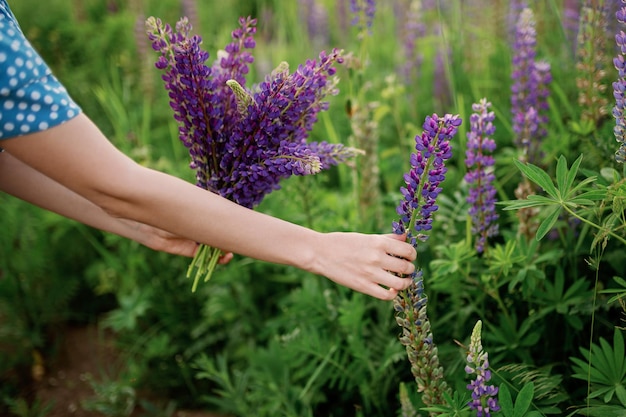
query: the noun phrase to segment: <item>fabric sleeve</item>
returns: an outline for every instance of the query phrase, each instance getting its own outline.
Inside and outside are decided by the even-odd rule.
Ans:
[[[69,95],[64,86],[55,78],[50,69],[24,36],[5,0],[0,0],[0,140],[37,132],[45,130],[69,120],[78,115],[81,110]]]

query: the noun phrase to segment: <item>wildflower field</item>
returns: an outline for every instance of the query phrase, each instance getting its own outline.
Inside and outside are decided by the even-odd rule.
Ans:
[[[119,355],[92,384],[93,396],[79,407],[108,416],[174,416],[176,409],[208,410],[232,416],[582,416],[626,417],[626,141],[626,4],[619,0],[205,0],[9,0],[23,30],[80,106],[121,150],[144,165],[176,175],[245,206],[324,232],[404,233],[419,252],[412,286],[391,302],[380,301],[299,270],[237,256],[228,265],[214,267],[212,247],[194,261],[200,272],[188,274],[189,260],[155,252],[119,237],[101,233],[0,194],[0,415],[45,416],[48,410],[28,388],[46,377],[67,327],[90,325],[114,334]],[[207,144],[222,144],[226,153],[202,153]]]

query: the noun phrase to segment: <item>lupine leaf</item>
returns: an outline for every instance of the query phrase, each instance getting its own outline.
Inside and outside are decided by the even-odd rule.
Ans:
[[[604,200],[606,197],[606,190],[600,189],[596,189],[594,190],[585,191],[585,192],[578,195],[577,198],[585,198],[589,200]]]
[[[614,334],[613,347],[614,345],[614,352],[613,356],[615,360],[615,368],[618,372],[618,376],[624,383],[624,377],[626,377],[626,372],[625,349],[623,336],[621,332],[616,327]]]
[[[537,241],[541,240],[553,227],[556,222],[561,211],[561,206],[555,206],[550,209],[551,210],[546,218],[545,218],[537,229],[536,238]]]
[[[514,408],[510,392],[507,385],[502,384],[499,389],[498,401],[501,408],[501,410],[505,417],[512,417],[514,414]]]
[[[556,170],[556,180],[558,188],[564,196],[571,185],[568,186],[569,181],[570,177],[567,166],[567,162],[564,156],[562,154],[557,161]]]
[[[544,196],[538,195],[533,195],[528,196],[526,200],[512,200],[500,202],[498,204],[507,206],[503,210],[515,210],[523,208],[534,207],[548,205],[559,204],[555,200]]]
[[[524,164],[518,160],[514,160],[515,165],[520,169],[525,176],[538,185],[547,193],[551,196],[556,200],[560,200],[560,194],[554,185],[551,178],[545,171],[538,167],[532,164]]]
[[[596,181],[598,177],[593,176],[592,177],[588,177],[584,179],[569,191],[569,194],[573,194],[577,192],[581,189],[585,187],[589,184]]]
[[[622,385],[617,385],[615,389],[616,395],[621,404],[625,407],[626,407],[626,388]]]
[[[531,382],[524,385],[524,386],[520,391],[516,399],[515,404],[515,410],[514,417],[521,417],[525,415],[532,402],[534,391],[534,384]]]
[[[567,174],[566,182],[562,188],[561,186],[561,191],[564,193],[571,188],[575,180],[578,170],[583,158],[582,153],[574,162],[570,168],[569,172]],[[560,157],[564,160],[566,159],[563,156]],[[558,170],[558,164],[557,167]]]

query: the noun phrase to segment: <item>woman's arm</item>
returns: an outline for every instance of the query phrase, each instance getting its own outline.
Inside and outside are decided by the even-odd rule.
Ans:
[[[107,232],[111,232],[136,241],[152,249],[189,257],[193,256],[197,248],[197,244],[193,241],[176,236],[168,232],[135,221],[112,217],[99,207],[20,161],[7,152],[0,152],[0,190],[42,208]]]
[[[140,166],[116,149],[87,117],[82,114],[67,122],[42,132],[3,141],[3,147],[17,159],[91,202],[112,216],[128,219],[162,229],[194,241],[269,262],[291,265],[325,276],[338,283],[358,291],[383,299],[392,299],[399,289],[405,289],[410,283],[409,279],[396,277],[393,273],[408,274],[414,271],[415,250],[400,237],[346,233],[332,233],[324,234],[247,209],[177,178]]]

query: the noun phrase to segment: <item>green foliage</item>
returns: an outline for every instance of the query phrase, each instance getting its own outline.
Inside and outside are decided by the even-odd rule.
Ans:
[[[572,377],[588,381],[590,385],[588,395],[589,399],[601,398],[605,404],[615,404],[626,409],[626,362],[624,338],[621,330],[615,328],[612,347],[606,339],[600,338],[600,345],[593,343],[590,350],[581,347],[580,351],[585,360],[575,357],[570,358],[574,364]]]
[[[483,340],[500,393],[501,416],[562,415],[570,410],[589,416],[624,416],[623,335],[612,329],[625,323],[626,172],[611,161],[613,119],[584,120],[577,96],[575,55],[561,26],[562,1],[532,2],[538,21],[538,56],[552,63],[550,120],[543,146],[545,159],[534,164],[521,164],[511,139],[510,92],[511,50],[507,25],[508,2],[499,0],[477,10],[472,2],[451,1],[423,10],[426,34],[416,42],[423,63],[411,79],[403,79],[402,19],[389,7],[378,8],[371,35],[358,41],[355,28],[341,23],[340,2],[320,1],[329,13],[328,42],[321,46],[309,38],[295,2],[237,0],[226,6],[216,1],[198,2],[198,31],[212,57],[225,46],[240,14],[259,18],[258,42],[248,84],[257,83],[282,60],[292,67],[333,46],[344,48],[354,61],[339,69],[339,92],[311,133],[312,139],[348,143],[353,132],[351,114],[357,106],[371,106],[368,118],[377,123],[377,166],[363,166],[364,158],[315,178],[291,178],[257,210],[321,231],[352,230],[373,233],[390,232],[413,139],[427,113],[459,113],[465,121],[455,142],[430,241],[418,247],[418,264],[423,269],[430,321],[447,382],[454,392],[441,404],[425,411],[411,376],[390,305],[340,288],[328,281],[294,269],[237,257],[194,294],[185,273],[189,260],[159,254],[115,236],[104,235],[0,195],[0,395],[8,398],[1,410],[24,416],[46,415],[47,405],[20,399],[39,353],[48,361],[55,360],[55,336],[65,323],[98,322],[116,333],[123,373],[119,378],[94,385],[95,397],[83,406],[108,415],[127,415],[133,403],[152,415],[173,415],[175,407],[211,408],[241,416],[386,416],[399,414],[407,399],[419,413],[469,417],[465,354],[454,341],[464,339],[476,318],[484,321]],[[186,151],[178,141],[168,102],[150,56],[142,52],[147,40],[135,31],[138,18],[153,15],[172,23],[180,17],[180,1],[27,0],[11,2],[22,28],[78,102],[119,148],[141,164],[193,181]],[[496,117],[496,183],[501,234],[490,241],[482,255],[475,251],[467,211],[464,156],[471,103],[485,96],[492,102]],[[519,234],[517,213],[523,209],[538,209],[535,239]],[[515,189],[523,175],[537,190],[527,200],[515,200]],[[358,185],[377,183],[377,201],[359,201]],[[146,391],[163,399],[164,406],[140,398]],[[604,94],[612,100],[609,84]]]
[[[523,387],[517,394],[513,400],[511,393],[506,385],[501,385],[499,393],[499,400],[501,408],[501,414],[505,417],[538,417],[542,415],[540,412],[532,409],[532,402],[534,394],[534,387],[533,383],[526,383]]]
[[[88,400],[84,401],[82,405],[85,410],[97,412],[108,417],[129,417],[135,408],[136,396],[135,388],[121,380],[117,381],[107,380],[100,382],[90,379],[89,381],[95,393],[94,397]]]
[[[49,412],[52,407],[52,404],[42,404],[40,400],[36,399],[34,402],[30,403],[24,398],[21,397],[16,399],[9,398],[5,398],[4,402],[12,416],[21,417],[45,417]]]
[[[563,209],[576,217],[574,210],[578,210],[582,207],[593,205],[595,201],[601,200],[606,197],[606,193],[600,189],[589,189],[588,185],[595,181],[595,177],[587,177],[574,187],[574,183],[583,157],[582,153],[568,169],[566,160],[563,154],[559,157],[556,168],[556,185],[545,171],[533,164],[523,164],[517,160],[513,161],[524,175],[540,187],[548,196],[533,194],[525,200],[502,202],[506,206],[505,210],[515,210],[533,207],[542,207],[544,211],[544,218],[537,231],[536,237],[539,241],[554,227]]]

